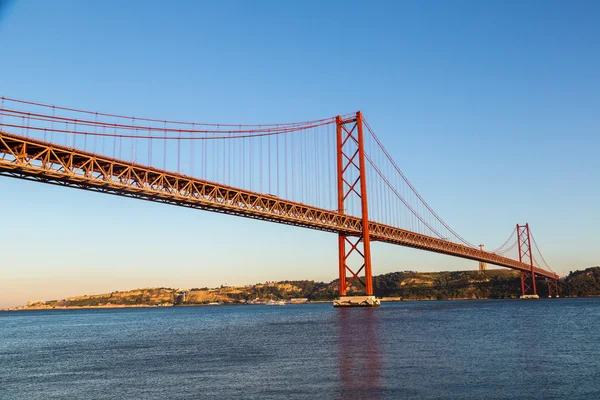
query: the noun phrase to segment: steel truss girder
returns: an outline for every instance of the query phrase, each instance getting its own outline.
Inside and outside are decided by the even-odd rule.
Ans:
[[[145,200],[302,227],[356,237],[361,235],[363,222],[360,218],[245,190],[141,165],[4,132],[0,130],[0,175],[27,180]],[[488,263],[521,271],[528,271],[532,268],[525,263],[437,238],[370,221],[368,227],[370,240],[379,241]],[[535,267],[536,275],[558,279],[558,275]]]

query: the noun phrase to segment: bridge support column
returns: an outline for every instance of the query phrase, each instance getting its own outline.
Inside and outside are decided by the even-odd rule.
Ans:
[[[339,288],[340,300],[333,304],[337,306],[378,306],[379,302],[373,295],[368,207],[362,113],[358,111],[355,116],[345,119],[338,116],[336,120],[337,168],[338,212],[342,214],[348,214],[360,217],[362,222],[362,232],[358,235],[350,235],[340,234],[338,238],[339,272]],[[361,296],[361,301],[354,301],[346,295],[354,282],[359,282],[364,287],[366,296]],[[360,206],[357,208],[353,198],[358,199]]]
[[[522,293],[521,298],[526,299],[539,299],[537,292],[535,274],[535,270],[531,245],[531,237],[528,222],[524,225],[517,225],[517,239],[519,255],[519,261],[523,263],[528,261],[530,265],[530,271],[521,271],[521,283]]]
[[[559,296],[558,283],[558,279],[547,279],[548,291],[548,297],[551,298],[553,297],[558,298]]]

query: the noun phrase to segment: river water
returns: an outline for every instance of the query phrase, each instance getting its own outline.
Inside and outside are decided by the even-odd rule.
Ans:
[[[9,312],[0,312],[0,399],[168,399],[240,398],[257,399],[429,399],[600,399],[600,299],[547,299],[535,301],[447,301],[384,303],[380,309],[335,309],[329,304],[273,306],[232,306]]]

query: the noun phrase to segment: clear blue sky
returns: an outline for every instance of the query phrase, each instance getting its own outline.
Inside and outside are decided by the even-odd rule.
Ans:
[[[391,1],[387,2],[255,1],[88,1],[11,1],[0,15],[0,95],[130,115],[214,122],[261,122],[306,120],[362,110],[394,158],[429,203],[456,230],[472,242],[499,245],[517,222],[530,222],[548,262],[561,274],[599,264],[598,231],[600,224],[599,198],[600,58],[600,4],[593,1]],[[336,239],[333,235],[186,209],[8,179],[0,178],[1,241],[0,307],[29,301],[147,286],[195,287],[286,279],[330,280],[336,277]],[[377,244],[374,249],[374,273],[404,270],[476,269],[474,262]]]

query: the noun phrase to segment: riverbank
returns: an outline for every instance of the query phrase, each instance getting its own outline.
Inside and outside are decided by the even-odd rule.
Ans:
[[[248,303],[226,303],[222,304],[189,304],[149,305],[114,305],[92,306],[71,306],[27,308],[29,307],[16,307],[0,309],[0,312],[30,311],[75,310],[98,309],[123,309],[146,308],[192,307],[196,307],[239,306],[261,306],[270,305],[263,303],[252,304]],[[486,299],[460,298],[434,299],[429,298],[413,299],[389,298],[383,297],[378,300],[385,303],[406,302],[448,301],[483,301],[488,300],[492,301],[503,300],[517,300],[518,298],[495,299],[491,298]],[[284,305],[308,305],[313,304],[334,303],[328,299],[323,301],[317,301],[298,303],[287,303]],[[574,297],[559,297],[568,299],[581,298],[600,298],[600,295],[596,296]]]
[[[284,301],[292,304],[330,302],[338,297],[338,280],[327,282],[304,281],[290,281],[270,282],[241,286],[223,286],[216,288],[146,288],[100,294],[71,297],[59,300],[41,301],[33,301],[24,306],[12,307],[9,311],[34,310],[104,308],[125,308],[216,305],[253,305]],[[507,270],[490,270],[486,271],[417,272],[411,271],[389,273],[372,277],[375,295],[383,302],[404,301],[453,300],[517,299],[521,294],[520,276],[517,271]],[[559,292],[561,297],[591,297],[600,296],[600,267],[593,267],[585,270],[572,272],[559,282]],[[348,290],[348,295],[364,295],[362,289],[356,280]],[[538,280],[538,293],[542,298],[548,297],[547,288],[543,279]]]

